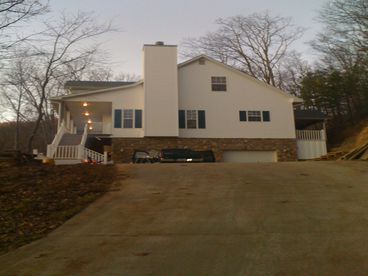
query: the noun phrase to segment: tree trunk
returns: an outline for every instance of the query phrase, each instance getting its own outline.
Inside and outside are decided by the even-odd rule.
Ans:
[[[28,140],[27,151],[29,154],[33,154],[32,153],[33,142],[36,134],[39,128],[43,115],[42,110],[39,110],[39,114],[35,123],[35,125],[30,136]]]

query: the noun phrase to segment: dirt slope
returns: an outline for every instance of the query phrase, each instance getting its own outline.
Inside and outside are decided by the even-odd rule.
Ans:
[[[348,152],[358,146],[368,142],[368,119],[366,119],[357,124],[350,127],[346,128],[342,131],[339,133],[333,134],[331,134],[336,136],[334,137],[330,137],[334,140],[339,142],[334,143],[331,147],[330,151],[341,151]]]

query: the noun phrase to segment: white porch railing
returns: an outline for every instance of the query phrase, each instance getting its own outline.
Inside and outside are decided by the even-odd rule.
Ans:
[[[296,138],[299,140],[326,140],[325,138],[325,134],[324,130],[296,130]]]
[[[77,145],[64,145],[62,146],[58,146],[56,152],[55,150],[54,159],[59,160],[78,160],[85,161],[83,160],[94,161],[106,164],[107,162],[107,154],[102,154],[84,147],[85,146]]]
[[[324,130],[296,130],[297,146],[298,155],[298,159],[304,160],[318,158],[326,154],[327,154],[326,137]]]
[[[62,121],[62,122],[52,142],[52,143],[47,145],[47,156],[48,158],[52,158],[62,138],[65,133],[68,133],[68,130],[66,129],[64,121]]]
[[[78,158],[79,154],[78,152],[79,150],[79,146],[77,145],[61,145],[63,146],[58,146],[55,152],[54,157],[56,159],[80,159]]]
[[[96,161],[100,163],[100,162],[107,163],[107,159],[105,162],[105,156],[107,155],[99,153],[84,147],[83,154],[83,159],[86,160],[91,159],[92,161]]]
[[[92,126],[92,129],[89,130],[89,133],[94,134],[111,134],[111,123],[109,122],[93,122],[91,126]]]

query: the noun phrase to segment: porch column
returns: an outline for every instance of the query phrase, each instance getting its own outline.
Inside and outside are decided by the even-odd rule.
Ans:
[[[57,128],[59,131],[60,125],[61,127],[62,117],[62,102],[59,102],[58,105],[58,115],[59,115]]]
[[[70,131],[73,135],[74,133],[74,122],[72,118],[70,121]]]
[[[324,119],[323,124],[324,138],[325,141],[327,141],[327,137],[326,126],[326,121],[328,120]]]
[[[70,132],[70,111],[67,111],[66,114],[66,127]]]

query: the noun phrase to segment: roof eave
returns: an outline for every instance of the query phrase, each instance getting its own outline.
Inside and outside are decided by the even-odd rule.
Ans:
[[[59,101],[63,101],[61,100],[72,98],[84,96],[93,95],[93,94],[109,92],[117,90],[130,88],[143,84],[143,80],[141,80],[139,81],[134,83],[130,85],[126,85],[115,87],[106,88],[92,91],[84,92],[76,94],[70,94],[62,96],[52,98],[49,100]]]

